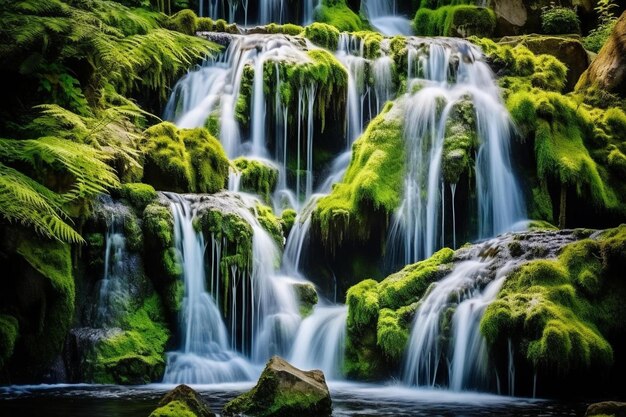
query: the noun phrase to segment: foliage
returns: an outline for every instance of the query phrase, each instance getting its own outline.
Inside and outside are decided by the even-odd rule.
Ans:
[[[594,52],[598,53],[599,51],[606,42],[617,22],[617,17],[612,11],[619,6],[613,2],[615,0],[598,0],[594,10],[598,16],[599,22],[598,26],[590,31],[588,35],[583,40],[583,44],[585,48]]]
[[[543,7],[541,15],[541,23],[543,32],[547,34],[581,34],[580,21],[574,9],[563,7],[558,7],[553,4],[549,7]]]
[[[143,212],[147,205],[149,204],[157,198],[157,194],[153,187],[147,184],[137,183],[130,183],[126,184],[123,184],[121,188],[121,196],[130,202],[134,207]]]
[[[328,24],[315,22],[305,28],[304,36],[317,45],[330,50],[335,50],[337,49],[340,32],[336,27]]]
[[[241,176],[241,190],[251,192],[260,196],[265,203],[269,204],[273,193],[276,187],[278,179],[278,168],[272,163],[268,161],[255,159],[250,159],[242,157],[232,161]]]
[[[0,370],[2,370],[4,366],[13,354],[16,341],[19,335],[19,323],[13,316],[5,314],[0,314]]]

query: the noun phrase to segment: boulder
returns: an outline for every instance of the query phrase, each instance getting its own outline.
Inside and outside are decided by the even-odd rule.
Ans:
[[[541,12],[543,7],[549,6],[554,0],[492,0],[491,5],[495,12],[497,21],[496,26],[496,35],[501,36],[516,35],[528,33],[537,33],[541,32]],[[595,1],[591,0],[565,0],[558,3],[565,7],[577,7],[580,14],[585,15],[593,12]]]
[[[566,65],[568,69],[565,91],[569,92],[573,90],[581,75],[586,71],[590,64],[590,58],[588,53],[584,48],[578,36],[555,36],[533,35],[527,35],[525,36],[519,36],[505,37],[500,40],[500,44],[505,44],[513,46],[520,44],[526,47],[532,52],[537,55],[546,54],[554,56]]]
[[[226,404],[223,411],[224,417],[235,416],[243,414],[258,417],[278,417],[283,416],[316,417],[330,416],[332,412],[332,405],[329,391],[323,374],[320,370],[303,371],[294,367],[280,357],[274,356],[268,362],[255,387]]]
[[[589,405],[586,412],[585,417],[603,416],[626,417],[626,402],[620,402],[608,401],[606,402],[602,402]]]
[[[618,20],[613,32],[588,69],[580,78],[576,87],[577,90],[581,90],[591,87],[598,88],[626,97],[626,12],[624,12]]]
[[[165,395],[159,402],[159,407],[150,414],[150,417],[215,417],[215,415],[197,392],[186,385],[180,385]]]

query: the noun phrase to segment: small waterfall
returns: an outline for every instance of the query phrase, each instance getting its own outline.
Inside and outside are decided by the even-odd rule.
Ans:
[[[247,27],[252,18],[249,14],[249,0],[198,0],[198,15],[210,17],[215,20],[220,19],[224,19],[232,23],[237,22]],[[290,18],[294,21],[295,16],[291,17],[296,12],[292,12],[288,9],[295,5],[287,0],[260,0],[257,2],[258,14],[255,22],[259,25],[265,25],[271,23],[276,23],[281,24],[288,23]],[[313,12],[320,0],[303,0],[300,9],[300,22],[304,25],[309,24],[313,22]]]
[[[125,279],[129,273],[128,269],[130,265],[126,251],[126,239],[123,232],[123,226],[124,218],[114,213],[111,214],[105,239],[104,273],[100,285],[95,318],[94,323],[97,327],[107,327],[111,325],[117,325],[116,321],[120,311],[124,311],[130,297]]]
[[[215,302],[206,289],[205,278],[204,253],[205,249],[204,239],[201,233],[195,231],[193,224],[194,213],[189,202],[184,197],[174,194],[166,194],[171,202],[171,207],[174,218],[174,238],[176,248],[179,252],[183,266],[183,276],[185,287],[181,318],[182,344],[179,351],[167,353],[167,365],[163,382],[168,383],[212,383],[248,380],[252,378],[253,372],[244,359],[229,348],[227,331]]]
[[[402,35],[412,35],[411,21],[405,17],[398,15],[397,0],[362,0],[362,10],[364,14],[375,29],[387,36]]]
[[[290,358],[290,362],[302,369],[322,369],[327,379],[342,379],[342,373],[346,331],[347,307],[343,306],[317,306],[313,314],[303,321],[297,334]]]
[[[410,85],[419,85],[421,89],[407,97],[405,120],[405,136],[407,143],[407,172],[405,177],[403,201],[395,214],[389,236],[392,264],[408,264],[426,258],[447,244],[456,244],[456,224],[453,224],[451,243],[446,241],[445,198],[442,160],[446,135],[447,123],[455,106],[467,100],[471,101],[474,111],[478,144],[475,167],[476,202],[478,211],[478,229],[474,232],[478,238],[487,238],[512,229],[514,225],[525,217],[523,198],[511,168],[509,143],[511,136],[511,122],[507,111],[500,99],[499,92],[490,69],[480,58],[481,52],[464,41],[446,40],[430,44],[428,55],[410,54],[409,72],[424,78],[410,80]]]

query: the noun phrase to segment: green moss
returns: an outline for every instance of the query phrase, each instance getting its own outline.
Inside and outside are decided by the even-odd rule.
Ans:
[[[409,330],[406,326],[402,326],[399,322],[399,317],[396,311],[389,309],[381,309],[379,319],[377,325],[377,343],[381,350],[392,359],[396,360],[401,359],[404,353],[409,336]]]
[[[65,339],[72,323],[74,312],[75,288],[74,278],[72,272],[71,249],[69,245],[60,242],[37,239],[22,239],[17,247],[17,251],[33,269],[48,281],[50,290],[45,303],[39,317],[39,322],[34,333],[23,334],[24,346],[29,357],[39,362],[44,363],[51,360],[62,350]],[[45,343],[40,342],[45,339]]]
[[[496,301],[488,307],[481,322],[481,330],[490,346],[496,346],[511,338],[531,366],[545,374],[556,372],[562,377],[570,372],[607,368],[613,363],[613,350],[605,335],[611,334],[618,338],[624,331],[623,321],[619,318],[623,311],[620,300],[626,289],[616,268],[621,268],[624,260],[623,250],[626,246],[626,226],[621,226],[606,232],[597,240],[586,239],[566,246],[557,260],[537,260],[524,265],[514,272],[505,283]]]
[[[456,184],[463,173],[468,172],[472,169],[471,158],[475,151],[477,142],[475,117],[472,102],[468,100],[464,100],[455,104],[446,123],[446,127],[442,160],[442,171],[444,179],[447,183]]]
[[[163,406],[158,408],[151,413],[149,417],[198,417],[184,402],[180,401],[173,401]]]
[[[279,248],[283,249],[282,248],[284,244],[285,238],[282,232],[282,225],[278,218],[277,219],[270,207],[262,204],[257,204],[256,209],[256,216],[259,222],[263,228],[267,231]]]
[[[144,232],[151,243],[157,243],[157,246],[163,249],[173,246],[174,222],[173,216],[169,208],[160,204],[154,203],[147,206],[143,214],[143,222]]]
[[[541,14],[541,23],[543,32],[547,34],[581,34],[579,19],[575,9],[564,7],[552,7],[549,7],[543,10]]]
[[[122,197],[130,202],[131,205],[138,210],[143,211],[145,207],[157,198],[157,194],[155,190],[151,185],[139,183],[128,183],[122,185],[120,192]]]
[[[194,11],[189,9],[185,9],[176,13],[170,17],[167,23],[167,27],[171,30],[173,30],[189,35],[195,35],[195,33],[198,29],[198,18]]]
[[[467,37],[471,36],[490,37],[495,31],[496,20],[495,13],[491,9],[483,7],[479,7],[471,5],[455,5],[453,6],[445,6],[434,9],[422,8],[418,9],[413,22],[413,26],[416,34],[423,36],[446,36]]]
[[[163,253],[163,269],[168,277],[176,279],[182,276],[183,272],[183,268],[182,257],[179,251],[175,247],[171,247],[166,249]]]
[[[626,180],[626,156],[618,149],[613,149],[608,156],[608,165],[611,170],[622,180]]]
[[[407,266],[402,270],[389,276],[379,283],[371,279],[363,281],[348,290],[346,301],[348,306],[346,356],[345,372],[348,376],[363,379],[374,379],[381,376],[399,363],[409,336],[409,329],[418,302],[432,284],[446,275],[449,271],[454,252],[448,248],[440,250],[429,259]]]
[[[138,220],[135,215],[131,213],[124,220],[124,233],[126,240],[127,246],[130,251],[138,252],[142,249],[143,245],[143,238],[142,231],[139,225]]]
[[[351,35],[361,40],[363,45],[363,56],[368,59],[374,59],[380,57],[381,44],[384,38],[384,36],[378,32],[370,31],[360,31],[354,32]]]
[[[332,192],[327,196],[320,199],[313,215],[314,226],[320,230],[325,246],[332,251],[341,246],[344,239],[351,239],[365,241],[369,239],[370,223],[375,222],[386,222],[400,202],[404,171],[405,150],[402,115],[390,103],[368,126],[364,134],[354,143],[351,162],[342,181],[334,185]]]
[[[297,214],[296,210],[291,209],[287,209],[282,212],[281,217],[279,220],[281,224],[284,237],[288,237],[295,222]]]
[[[336,27],[328,24],[315,22],[305,28],[304,36],[315,44],[319,46],[333,51],[337,49],[340,32]]]
[[[142,384],[160,380],[165,368],[165,346],[169,337],[169,331],[164,323],[162,306],[159,297],[155,294],[147,298],[144,302],[136,311],[125,318],[122,325],[123,331],[108,338],[101,340],[96,346],[92,356],[88,361],[92,367],[93,379],[96,383]]]
[[[146,159],[145,165],[144,180],[159,189],[180,192],[214,193],[224,188],[227,181],[229,164],[224,151],[219,141],[202,128],[190,129],[179,129],[167,121],[145,130],[141,147]]]
[[[0,314],[0,370],[1,370],[13,354],[16,341],[19,335],[19,324],[16,318],[10,315],[4,314]]]
[[[268,34],[284,34],[294,36],[300,35],[305,29],[304,27],[297,25],[289,23],[280,25],[281,24],[270,23],[264,27]]]
[[[278,168],[272,164],[263,160],[251,159],[241,157],[232,162],[241,174],[241,190],[254,193],[260,196],[266,204],[271,203],[271,196],[276,187],[278,179]]]
[[[314,306],[318,303],[318,296],[314,286],[310,283],[295,283],[294,286],[295,293],[300,305],[300,313],[303,318],[305,318],[312,314]]]
[[[335,27],[340,31],[354,32],[362,29],[364,25],[359,16],[350,9],[344,0],[322,0],[321,4],[315,10],[314,20],[318,22],[326,23]]]

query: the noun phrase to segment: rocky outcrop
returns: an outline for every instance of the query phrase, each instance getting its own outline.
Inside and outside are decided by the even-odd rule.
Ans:
[[[329,391],[323,374],[320,370],[303,371],[294,367],[280,357],[274,356],[269,361],[254,388],[226,404],[223,411],[223,416],[234,416],[242,414],[260,417],[294,416],[305,417],[319,417],[330,416],[332,412],[332,405]]]
[[[602,402],[589,405],[586,412],[585,417],[603,416],[626,417],[626,402],[620,402],[608,401],[606,402]]]
[[[186,385],[179,385],[173,390],[166,394],[159,402],[159,407],[150,414],[150,417],[215,417],[215,415],[197,392]]]
[[[601,50],[598,55],[589,68],[581,77],[575,89],[579,90],[591,87],[598,88],[626,97],[626,12],[624,12],[618,21],[610,37]]]
[[[541,31],[541,11],[542,7],[549,6],[554,1],[546,0],[493,0],[491,4],[495,12],[497,20],[496,27],[496,36],[502,36],[515,35],[527,33],[537,33]],[[566,0],[559,3],[565,7],[578,7],[579,13],[583,14],[592,12],[595,4],[594,0]]]
[[[521,44],[537,55],[547,54],[555,57],[566,65],[568,69],[565,90],[567,92],[572,91],[582,74],[586,71],[590,64],[590,58],[588,53],[584,48],[579,37],[549,36],[532,35],[505,37],[498,43],[514,46]]]

